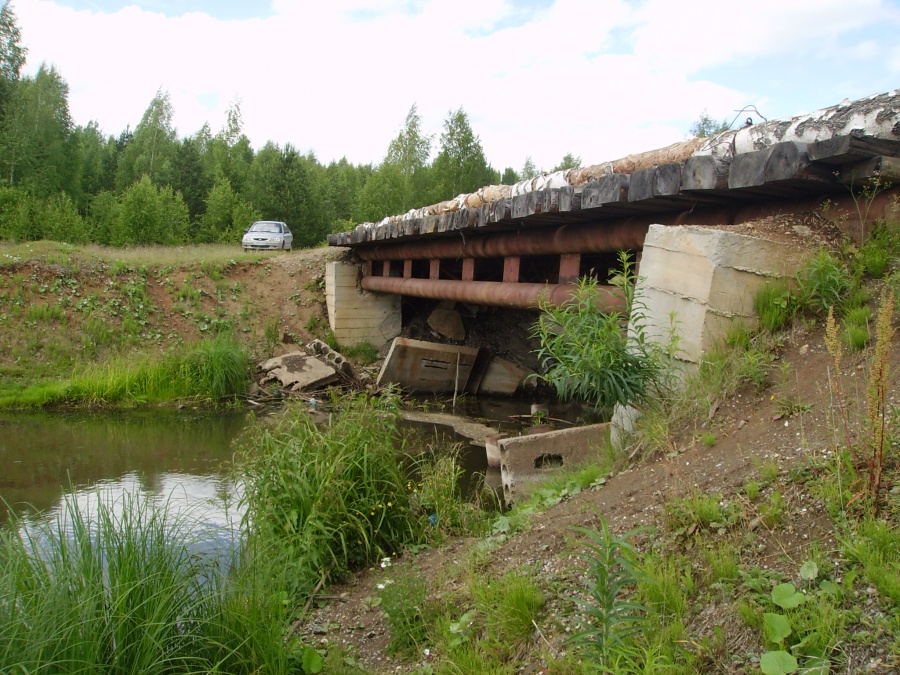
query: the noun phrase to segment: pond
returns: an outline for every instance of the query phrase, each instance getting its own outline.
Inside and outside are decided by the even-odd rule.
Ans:
[[[219,526],[227,526],[240,517],[235,511],[238,487],[228,469],[233,454],[232,441],[247,426],[244,412],[226,413],[181,410],[163,412],[69,413],[0,414],[0,497],[7,503],[0,506],[0,524],[8,520],[7,504],[24,517],[37,512],[52,516],[61,512],[65,487],[70,486],[79,504],[88,502],[98,495],[115,499],[124,493],[139,494],[160,502],[169,502],[176,509],[188,509],[204,521]]]

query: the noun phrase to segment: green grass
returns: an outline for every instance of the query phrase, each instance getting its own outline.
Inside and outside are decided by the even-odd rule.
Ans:
[[[785,281],[773,281],[761,286],[754,297],[754,307],[762,327],[771,332],[777,331],[786,327],[793,317],[795,309],[795,302],[790,288]]]
[[[291,645],[284,643],[285,609],[265,586],[265,560],[233,559],[228,573],[220,566],[218,556],[195,553],[189,520],[143,498],[126,495],[115,503],[99,497],[89,516],[77,506],[74,496],[69,496],[61,516],[40,525],[15,520],[0,533],[0,632],[0,659],[6,672],[86,673],[91,672],[151,673],[175,672],[292,673]]]
[[[18,392],[0,392],[0,408],[33,408],[57,405],[133,405],[174,401],[191,398],[214,402],[242,393],[248,384],[248,356],[232,341],[224,337],[199,343],[184,354],[172,352],[161,356],[148,355],[113,361],[100,366],[91,366],[68,380],[35,385]]]

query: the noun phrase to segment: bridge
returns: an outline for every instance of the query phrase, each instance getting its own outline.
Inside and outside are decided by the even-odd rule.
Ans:
[[[820,212],[826,204],[837,226],[859,240],[867,221],[889,216],[897,209],[900,178],[900,89],[788,119],[770,121],[595,165],[543,175],[511,186],[486,186],[473,193],[329,236],[329,246],[350,247],[354,264],[331,269],[327,280],[330,324],[340,342],[370,341],[377,345],[399,333],[399,297],[405,296],[499,307],[535,308],[541,303],[566,303],[578,278],[587,275],[604,281],[620,250],[632,251],[640,258],[651,225],[675,226],[710,225],[725,228],[773,214]],[[603,302],[613,307],[621,300],[608,288]]]

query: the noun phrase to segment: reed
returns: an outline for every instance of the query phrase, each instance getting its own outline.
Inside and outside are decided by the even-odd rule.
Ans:
[[[114,501],[100,498],[89,511],[70,494],[58,518],[37,524],[14,518],[0,536],[0,660],[7,672],[83,673],[88,672],[145,673],[180,672],[291,672],[290,646],[284,640],[285,610],[263,583],[265,560],[243,565],[237,557],[202,542],[190,528],[189,514],[178,514],[141,496],[126,495]]]

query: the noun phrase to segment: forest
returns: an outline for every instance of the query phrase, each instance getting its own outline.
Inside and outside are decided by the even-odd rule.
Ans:
[[[21,242],[41,239],[117,246],[233,242],[257,219],[283,220],[293,228],[296,247],[316,246],[330,233],[352,229],[358,222],[375,221],[497,182],[509,184],[539,173],[528,157],[520,171],[508,167],[502,174],[490,165],[462,107],[448,113],[439,136],[425,132],[416,105],[412,105],[397,136],[390,141],[380,164],[353,165],[344,158],[324,164],[311,152],[270,141],[255,150],[243,132],[240,100],[229,105],[224,126],[215,133],[207,123],[192,135],[180,136],[173,125],[173,107],[167,90],[157,90],[138,124],[115,135],[104,133],[95,121],[76,126],[69,112],[67,81],[53,65],[41,64],[33,76],[22,74],[28,52],[11,3],[7,1],[0,10],[0,240]],[[568,153],[554,170],[578,166],[581,160]]]

